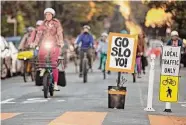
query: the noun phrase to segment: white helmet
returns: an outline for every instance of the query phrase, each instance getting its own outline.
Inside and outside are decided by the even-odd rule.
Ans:
[[[29,32],[32,32],[34,29],[34,27],[31,27],[31,26],[27,28],[28,33]]]
[[[38,20],[36,23],[36,25],[40,25],[39,26],[44,22],[42,20]]]
[[[44,10],[44,14],[48,13],[46,12],[53,14],[51,15],[55,16],[55,10],[52,8],[47,8]]]
[[[90,26],[88,25],[84,25],[83,28],[88,28],[86,29],[90,30]]]
[[[179,36],[178,32],[176,31],[172,31],[171,34],[171,36]]]
[[[101,36],[106,36],[107,38],[108,34],[104,32],[104,33],[101,34]]]

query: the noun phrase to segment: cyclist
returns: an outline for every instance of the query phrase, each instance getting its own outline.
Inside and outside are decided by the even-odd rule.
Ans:
[[[58,58],[59,57],[61,53],[60,54],[61,48],[62,48],[64,44],[63,39],[63,30],[60,22],[58,19],[54,18],[56,13],[55,14],[55,10],[52,8],[46,8],[44,11],[45,19],[43,23],[38,27],[38,32],[36,33],[36,37],[34,42],[34,46],[38,45],[39,47],[39,54],[38,52],[39,61],[41,61],[45,60],[48,53],[45,47],[46,42],[47,43],[50,43],[52,47],[51,48],[50,52],[51,58],[50,58],[52,63],[55,63]],[[59,91],[57,84],[58,82],[58,70],[56,67],[54,70],[53,68],[54,84],[54,89],[55,91]],[[43,75],[44,71],[43,69],[41,72],[41,75]]]
[[[94,43],[93,37],[90,33],[90,26],[86,25],[84,26],[83,27],[83,33],[79,36],[76,44],[79,45],[81,42],[80,53],[80,71],[79,69],[80,73],[79,76],[82,77],[82,66],[83,68],[82,63],[84,55],[84,52],[88,53],[87,54],[88,59],[89,63],[89,68],[92,69],[91,58],[91,48],[93,47],[93,43]]]
[[[177,31],[172,31],[171,34],[171,38],[167,43],[167,45],[172,46],[182,46],[183,45],[183,41],[179,38],[179,35]]]
[[[39,26],[41,26],[43,22],[43,20],[38,20],[36,23],[36,28],[31,32],[31,36],[28,41],[31,48],[33,47],[34,42],[36,35],[39,30]]]
[[[108,45],[108,41],[107,40],[108,34],[106,33],[102,33],[101,38],[102,36],[102,40],[101,40],[97,49],[98,50],[96,51],[101,53],[100,62],[101,63],[99,68],[102,69],[106,70],[105,69],[105,67],[102,67],[102,63],[104,63],[102,61],[105,56],[107,56]],[[110,73],[109,71],[108,73]]]
[[[24,50],[28,48],[29,46],[29,42],[28,42],[31,36],[31,34],[34,29],[34,27],[28,27],[26,30],[26,32],[23,37],[19,45],[18,50]]]

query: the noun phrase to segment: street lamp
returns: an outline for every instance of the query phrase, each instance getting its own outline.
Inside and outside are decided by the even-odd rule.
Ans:
[[[15,18],[11,18],[11,16],[9,14],[7,18],[7,23],[13,23],[14,25],[14,36],[18,35],[17,34],[17,20]]]

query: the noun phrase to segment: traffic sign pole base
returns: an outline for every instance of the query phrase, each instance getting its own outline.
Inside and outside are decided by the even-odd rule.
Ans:
[[[152,108],[148,108],[148,107],[143,110],[148,111],[153,111],[151,112],[156,111]]]
[[[171,109],[165,109],[164,112],[172,112]]]

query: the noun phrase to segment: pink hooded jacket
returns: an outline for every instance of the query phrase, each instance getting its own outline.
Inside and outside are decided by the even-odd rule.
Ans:
[[[34,41],[35,44],[40,46],[41,45],[47,41],[49,41],[55,44],[56,45],[61,45],[61,47],[64,45],[63,40],[63,29],[59,20],[55,19],[53,19],[50,21],[45,20],[42,25],[41,25],[35,30],[36,31],[32,33],[30,41]]]

